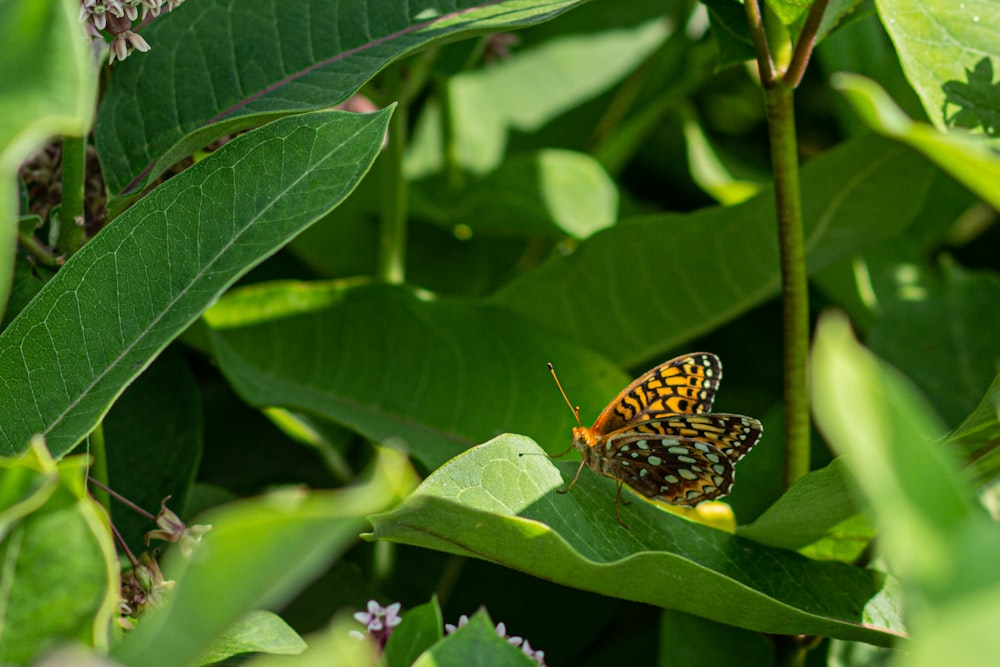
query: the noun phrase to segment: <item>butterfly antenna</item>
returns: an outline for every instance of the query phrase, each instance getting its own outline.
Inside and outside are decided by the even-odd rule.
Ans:
[[[579,416],[579,406],[574,406],[569,400],[559,380],[552,364],[548,362],[547,366],[560,392],[566,403],[572,410],[575,418],[579,425],[583,426]]]

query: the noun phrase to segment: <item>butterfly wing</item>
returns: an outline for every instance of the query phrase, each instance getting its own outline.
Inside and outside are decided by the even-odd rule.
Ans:
[[[601,473],[625,482],[638,492],[648,497],[661,499],[671,504],[693,506],[728,494],[733,486],[735,463],[752,449],[763,433],[759,420],[739,415],[709,414],[705,415],[680,415],[667,419],[641,423],[633,430],[625,430],[608,435],[601,444],[607,454],[601,461]]]
[[[621,392],[601,413],[590,430],[599,435],[621,430],[638,423],[662,416],[676,414],[701,414],[710,411],[722,374],[721,362],[716,355],[704,351],[680,356],[663,363],[640,376]]]
[[[672,415],[638,424],[631,429],[640,433],[684,438],[710,445],[723,454],[734,464],[744,457],[759,441],[763,432],[763,426],[759,420],[742,415],[725,413],[712,413],[696,415]]]

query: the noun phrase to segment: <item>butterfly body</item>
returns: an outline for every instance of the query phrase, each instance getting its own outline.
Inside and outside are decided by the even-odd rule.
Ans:
[[[616,515],[622,524],[618,507],[622,485],[627,484],[638,493],[676,505],[691,506],[729,494],[734,480],[734,466],[760,439],[763,429],[759,420],[740,415],[710,412],[721,377],[721,361],[712,353],[693,353],[672,359],[645,373],[623,390],[601,413],[592,427],[579,426],[573,429],[573,446],[582,453],[582,462],[567,490],[573,486],[584,466],[619,482]]]

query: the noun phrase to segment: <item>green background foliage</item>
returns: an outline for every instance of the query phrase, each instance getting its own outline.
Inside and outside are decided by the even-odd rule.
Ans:
[[[402,603],[402,620],[382,654],[388,665],[534,664],[495,632],[495,622],[545,651],[547,665],[786,664],[790,636],[814,636],[808,664],[988,665],[998,652],[996,451],[1000,429],[1000,256],[997,68],[1000,14],[990,2],[830,2],[806,76],[796,92],[805,252],[812,304],[813,472],[783,489],[781,269],[765,111],[743,7],[734,1],[515,0],[450,2],[198,0],[163,13],[140,30],[152,49],[107,68],[92,124],[97,85],[71,0],[12,0],[0,7],[0,33],[7,35],[0,82],[0,270],[11,290],[0,345],[0,663],[26,664],[72,641],[130,665],[204,664],[255,652],[248,664],[372,664],[379,647],[346,635],[369,600]],[[625,529],[615,519],[615,483],[588,470],[563,494],[579,463],[549,458],[567,448],[575,420],[545,370],[551,361],[585,425],[636,375],[674,355],[699,349],[718,353],[726,367],[715,410],[752,415],[765,424],[762,443],[739,464],[736,487],[718,516],[673,513],[626,490]],[[189,523],[213,525],[190,560],[171,544],[161,562],[174,588],[127,633],[116,626],[119,566],[100,493],[86,494],[85,469],[153,514],[163,499]],[[56,217],[16,169],[50,134],[85,135],[90,126],[110,214],[100,230],[60,266],[39,266],[25,239],[58,245]],[[764,13],[775,45],[804,31],[808,3],[770,0]],[[128,547],[140,554],[152,522],[113,502],[109,514]],[[27,82],[23,63],[29,52],[46,55]],[[370,114],[331,108],[347,101],[370,104]],[[463,613],[472,619],[452,635],[442,631]]]

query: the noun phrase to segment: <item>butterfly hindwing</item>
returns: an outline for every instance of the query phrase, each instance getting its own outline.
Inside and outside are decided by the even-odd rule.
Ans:
[[[672,504],[692,506],[728,494],[734,481],[734,466],[728,457],[709,444],[688,438],[630,432],[608,437],[611,453],[606,465],[606,473],[622,481],[639,493],[648,497],[661,499]]]

